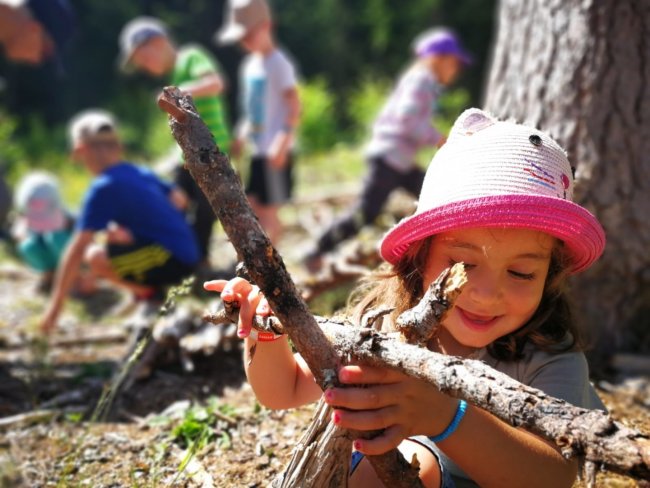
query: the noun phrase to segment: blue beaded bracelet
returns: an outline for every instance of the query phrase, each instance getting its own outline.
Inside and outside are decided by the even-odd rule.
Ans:
[[[451,422],[443,432],[436,436],[430,437],[430,440],[436,443],[440,442],[448,438],[457,428],[465,414],[467,407],[467,403],[463,400],[459,400],[456,412]]]

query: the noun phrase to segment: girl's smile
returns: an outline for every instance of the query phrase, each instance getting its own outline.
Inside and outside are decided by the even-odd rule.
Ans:
[[[467,327],[480,331],[484,331],[495,324],[500,317],[492,315],[490,316],[480,315],[474,314],[463,309],[457,306],[456,308],[461,318]]]

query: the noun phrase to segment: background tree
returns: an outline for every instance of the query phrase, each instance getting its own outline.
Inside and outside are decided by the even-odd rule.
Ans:
[[[511,117],[528,122],[549,132],[563,144],[577,170],[577,200],[598,216],[606,231],[608,242],[603,258],[589,271],[573,282],[573,292],[579,307],[579,317],[589,329],[597,331],[596,359],[620,349],[650,351],[650,218],[650,25],[650,3],[646,0],[502,0],[498,12],[498,31],[486,95],[485,107],[499,117]]]

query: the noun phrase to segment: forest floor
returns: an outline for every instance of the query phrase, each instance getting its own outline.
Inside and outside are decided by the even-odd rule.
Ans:
[[[0,477],[0,487],[147,487],[168,486],[191,487],[265,487],[283,470],[299,437],[312,418],[313,406],[287,411],[270,411],[257,404],[243,374],[241,344],[232,342],[230,350],[221,349],[211,355],[194,358],[195,371],[187,373],[176,358],[161,362],[148,377],[121,388],[106,412],[96,408],[128,363],[129,339],[124,317],[114,312],[125,297],[106,289],[91,299],[71,299],[50,346],[31,341],[46,298],[35,292],[36,276],[13,262],[0,263]],[[650,433],[650,379],[646,376],[619,375],[597,383],[599,393],[615,418],[646,433]],[[596,482],[599,487],[626,487],[643,486],[628,478],[601,471]]]

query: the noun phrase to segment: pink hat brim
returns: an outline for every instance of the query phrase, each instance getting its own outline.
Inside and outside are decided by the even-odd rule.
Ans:
[[[533,195],[500,195],[472,199],[452,203],[421,212],[404,219],[386,234],[380,245],[381,257],[392,264],[396,264],[412,243],[432,235],[455,230],[482,227],[519,228],[536,230],[547,233],[563,241],[568,249],[573,262],[571,273],[577,273],[585,270],[602,254],[605,244],[605,234],[601,225],[591,213],[582,207],[572,202],[558,198]]]

